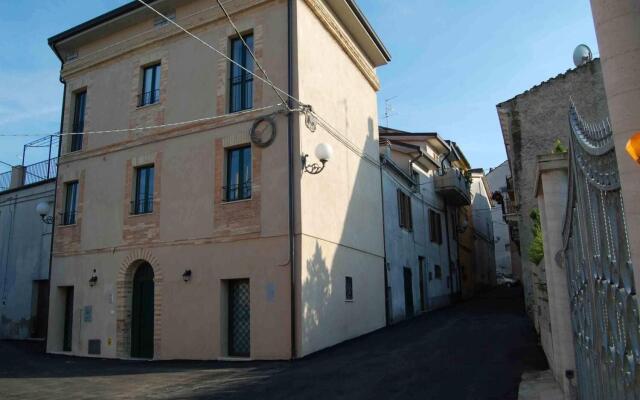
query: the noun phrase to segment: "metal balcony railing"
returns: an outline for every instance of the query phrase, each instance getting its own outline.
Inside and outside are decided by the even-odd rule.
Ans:
[[[153,196],[148,196],[146,197],[142,197],[136,199],[131,202],[131,214],[135,215],[153,213]]]
[[[11,171],[9,171],[4,173],[0,174],[0,191],[6,190],[9,189],[11,182]]]
[[[54,178],[57,176],[57,158],[52,158],[52,159],[25,166],[24,184],[27,185]]]
[[[157,103],[160,101],[160,89],[150,91],[139,94],[138,97],[138,107],[140,107]]]
[[[74,210],[75,211],[62,212],[60,213],[61,219],[61,225],[72,225],[76,223],[76,211]]]
[[[243,183],[234,185],[227,186],[222,188],[223,192],[223,202],[229,202],[241,200],[250,199],[252,194],[252,187],[251,180]]]
[[[447,202],[452,205],[459,206],[470,205],[470,189],[469,184],[463,173],[458,168],[450,168],[440,175],[436,175],[434,180],[436,192],[444,197]]]

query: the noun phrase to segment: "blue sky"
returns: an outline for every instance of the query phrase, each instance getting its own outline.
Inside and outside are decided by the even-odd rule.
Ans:
[[[392,54],[392,63],[378,70],[382,86],[379,96],[379,114],[383,125],[384,99],[397,96],[392,102],[396,115],[390,118],[389,126],[412,131],[436,131],[446,138],[458,142],[474,167],[488,168],[499,164],[506,158],[495,108],[496,104],[573,67],[572,52],[577,44],[586,43],[598,54],[589,0],[357,0],[359,4]],[[58,130],[63,86],[58,82],[59,62],[47,45],[46,38],[127,2],[123,0],[24,0],[0,2],[0,49],[0,133],[50,133]],[[23,144],[35,138],[0,138],[0,161],[19,164]],[[34,151],[27,162],[39,161],[42,156]]]

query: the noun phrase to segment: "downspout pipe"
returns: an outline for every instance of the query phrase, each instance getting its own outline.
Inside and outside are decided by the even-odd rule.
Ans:
[[[296,286],[295,261],[296,257],[295,246],[295,209],[294,186],[295,170],[294,159],[294,112],[288,112],[288,157],[289,161],[288,182],[288,203],[289,213],[288,217],[289,221],[289,248],[291,296],[290,300],[291,346],[291,359],[297,358],[296,333]],[[288,93],[292,94],[293,87],[293,0],[288,0],[287,9],[288,39]],[[291,110],[294,106],[291,97],[287,98]]]
[[[58,175],[56,172],[56,178],[54,186],[54,196],[52,213],[54,217],[51,226],[51,236],[49,254],[49,258],[48,279],[49,283],[48,287],[47,318],[47,332],[45,336],[45,352],[48,344],[49,309],[52,289],[51,284],[53,253],[55,230],[55,224],[56,226],[55,216],[57,200],[58,182]],[[64,127],[64,114],[66,103],[66,95],[67,83],[62,76],[62,69],[64,65],[64,62],[55,45],[50,46],[61,62],[61,71],[59,79],[63,86],[63,95],[61,112],[59,130],[59,134],[62,134]],[[62,141],[62,136],[59,136],[58,144],[57,159],[58,166],[60,160]],[[58,171],[59,167],[55,169]]]
[[[379,168],[380,176],[381,201],[382,211],[382,222],[383,244],[383,253],[384,257],[383,261],[384,283],[385,307],[385,318],[387,326],[391,325],[391,320],[390,315],[391,311],[389,308],[388,289],[387,256],[385,224],[385,213],[384,206],[385,208],[384,193],[384,186],[383,182],[384,166],[386,163],[386,159],[385,155],[380,155],[380,164]],[[390,142],[386,145],[390,146]]]

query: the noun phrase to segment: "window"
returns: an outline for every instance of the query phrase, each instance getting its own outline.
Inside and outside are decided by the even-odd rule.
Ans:
[[[441,214],[431,209],[429,209],[429,223],[430,237],[430,241],[434,243],[441,244],[443,243],[442,231],[442,227]]]
[[[442,279],[442,270],[441,266],[437,265],[435,265],[434,268],[434,273],[435,279]]]
[[[75,95],[75,100],[73,122],[73,133],[80,133],[84,131],[85,110],[86,106],[86,91],[82,91]],[[83,139],[83,135],[71,135],[71,142],[70,151],[73,152],[78,151],[82,149]]]
[[[144,214],[153,212],[154,181],[154,165],[146,166],[136,168],[135,185],[135,196],[132,205],[132,214]]]
[[[78,182],[76,181],[65,183],[65,202],[62,225],[71,225],[76,223],[76,217],[77,195]]]
[[[230,97],[229,110],[231,113],[253,108],[253,75],[249,73],[232,62],[230,68]],[[253,59],[248,49],[245,47],[240,38],[236,38],[231,41],[231,56],[232,60],[244,67],[247,70],[253,72]],[[253,35],[247,35],[243,38],[252,52],[253,50]]]
[[[345,277],[345,297],[346,301],[353,301],[353,284],[352,277]]]
[[[158,63],[150,66],[144,67],[143,72],[142,91],[140,95],[138,106],[140,107],[153,104],[158,103],[160,99],[160,91],[161,69],[160,71],[161,64]]]
[[[227,202],[247,199],[251,198],[251,185],[252,173],[251,150],[251,146],[245,146],[245,147],[229,149],[227,152],[227,173],[226,186],[224,189],[225,200]]]
[[[398,203],[399,215],[399,226],[411,232],[412,228],[411,202],[411,197],[403,192],[402,190],[398,189],[397,192]]]

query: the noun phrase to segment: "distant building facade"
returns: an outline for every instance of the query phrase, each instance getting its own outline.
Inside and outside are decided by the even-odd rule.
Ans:
[[[496,167],[491,169],[487,175],[487,179],[493,201],[493,205],[491,215],[493,227],[495,247],[494,247],[496,267],[496,273],[500,276],[505,276],[520,280],[520,276],[517,272],[512,263],[512,246],[509,225],[506,220],[506,216],[510,201],[508,187],[509,178],[511,177],[508,160]],[[514,246],[516,253],[520,249]]]
[[[49,205],[50,209],[49,218],[53,209],[55,186],[55,159],[30,166],[15,166],[11,171],[0,175],[0,182],[3,182],[0,193],[0,339],[46,339],[49,292],[49,273],[51,242],[51,225],[44,222],[36,210],[37,205],[41,203]]]
[[[544,258],[539,264],[535,264],[528,255],[534,236],[532,232],[534,224],[531,213],[538,208],[538,201],[534,195],[537,181],[536,170],[539,155],[551,153],[557,139],[565,146],[569,146],[570,128],[567,115],[572,100],[583,117],[590,121],[602,121],[608,114],[607,101],[604,88],[600,60],[596,59],[570,70],[504,102],[496,105],[512,176],[515,202],[512,207],[517,221],[522,265],[522,277],[527,311],[533,320],[545,350],[549,355],[553,346],[552,341],[547,282],[546,264]]]
[[[380,155],[382,167],[382,184],[385,240],[387,317],[390,323],[450,304],[461,293],[456,217],[462,206],[470,204],[470,195],[464,172],[468,167],[459,150],[453,151],[451,145],[434,133],[412,133],[388,128],[380,127]]]
[[[476,285],[478,289],[493,287],[496,283],[495,241],[493,228],[491,191],[483,169],[470,169],[471,183],[471,209],[473,222],[474,244],[474,272]]]
[[[522,274],[527,310],[531,316],[538,315],[546,302],[546,295],[544,291],[544,263],[536,265],[528,259],[527,254],[533,239],[530,214],[537,206],[537,201],[534,197],[536,156],[551,152],[555,141],[559,139],[566,147],[569,142],[569,127],[567,123],[567,113],[572,99],[582,114],[590,120],[600,120],[607,115],[607,105],[599,58],[542,83],[496,106],[512,175],[515,195],[515,202],[523,270]]]

